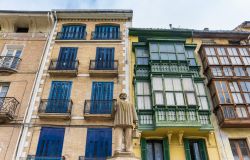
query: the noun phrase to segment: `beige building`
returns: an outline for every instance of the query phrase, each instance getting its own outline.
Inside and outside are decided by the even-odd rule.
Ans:
[[[49,49],[45,54],[45,59],[39,87],[34,98],[34,106],[29,110],[30,116],[28,120],[29,124],[28,130],[23,135],[22,144],[19,148],[19,157],[29,159],[54,157],[58,159],[64,159],[71,160],[89,158],[104,158],[113,156],[114,148],[113,121],[111,116],[111,112],[120,92],[124,92],[129,93],[129,63],[127,59],[128,33],[128,27],[131,27],[132,14],[132,10],[55,10],[53,12],[55,23]]]
[[[47,12],[12,11],[0,11],[0,160],[13,160],[17,153],[17,147],[20,143],[20,139],[24,126],[24,120],[27,116],[26,112],[29,108],[34,87],[37,78],[40,65],[48,40],[50,29],[52,26],[51,15]]]

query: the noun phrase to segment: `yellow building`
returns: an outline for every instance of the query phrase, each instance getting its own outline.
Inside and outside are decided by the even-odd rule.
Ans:
[[[221,159],[217,145],[213,125],[214,117],[210,110],[211,102],[205,85],[205,79],[200,68],[200,61],[197,52],[198,45],[192,38],[192,30],[177,29],[156,29],[130,28],[129,33],[130,46],[129,53],[131,63],[130,70],[131,75],[130,82],[130,90],[134,91],[130,96],[134,101],[139,119],[139,129],[141,132],[141,136],[140,140],[134,140],[134,150],[137,156],[144,160],[158,159],[167,160],[193,160],[197,159],[206,160],[217,160]]]
[[[31,102],[31,98],[33,95],[34,87],[40,67],[42,58],[48,41],[49,33],[52,27],[52,21],[51,16],[48,12],[18,11],[0,11],[0,85],[0,160],[8,160],[15,159],[20,140],[24,126],[24,122]]]
[[[111,115],[112,108],[121,92],[129,93],[129,72],[127,55],[128,37],[128,29],[131,25],[132,17],[132,10],[53,10],[53,15],[55,23],[49,49],[45,59],[44,67],[42,70],[40,83],[35,98],[35,104],[31,110],[30,120],[27,133],[24,136],[24,146],[20,147],[21,153],[21,158],[34,159],[45,159],[51,158],[72,160],[81,159],[93,159],[97,158],[104,159],[113,156],[115,140],[113,134],[113,121]]]

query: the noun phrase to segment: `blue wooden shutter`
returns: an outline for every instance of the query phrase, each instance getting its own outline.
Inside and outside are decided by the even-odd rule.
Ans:
[[[90,113],[93,114],[110,114],[112,109],[113,91],[113,82],[93,82],[92,85],[91,105]]]
[[[114,48],[103,48],[97,47],[96,52],[96,61],[95,59],[96,63],[96,69],[105,70],[109,70],[114,68]]]
[[[86,148],[85,153],[85,157],[88,158],[104,158],[108,157],[112,155],[112,129],[110,128],[89,128],[87,132]]]
[[[62,156],[62,152],[64,137],[65,129],[63,128],[56,128],[42,127],[40,134],[39,140],[36,153],[36,156],[45,157],[58,157]]]
[[[66,70],[75,69],[75,67],[77,52],[78,48],[74,47],[61,47],[60,50],[59,57],[58,55],[58,60],[56,68],[60,70]]]
[[[193,160],[191,158],[190,149],[189,140],[188,139],[184,139],[184,146],[186,158],[186,160]]]
[[[72,82],[66,81],[53,81],[51,86],[50,95],[49,93],[48,103],[46,107],[46,113],[66,113],[68,109],[68,107],[71,91]]]
[[[63,26],[62,30],[62,34],[60,38],[61,39],[83,39],[84,37],[86,26],[84,25],[67,25]]]

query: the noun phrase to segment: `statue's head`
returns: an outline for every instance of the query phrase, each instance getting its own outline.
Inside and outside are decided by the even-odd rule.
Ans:
[[[122,100],[126,100],[127,96],[127,94],[125,93],[121,93],[119,96],[120,99]]]

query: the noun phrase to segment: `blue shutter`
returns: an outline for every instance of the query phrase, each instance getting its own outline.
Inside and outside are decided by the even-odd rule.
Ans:
[[[96,52],[96,61],[95,59],[96,63],[96,69],[103,70],[112,70],[114,67],[114,48],[101,48],[97,47]]]
[[[113,91],[113,82],[93,82],[92,85],[91,105],[90,112],[92,114],[110,114],[112,109]]]
[[[68,107],[71,91],[72,82],[66,81],[53,81],[51,85],[51,88],[49,96],[48,101],[46,108],[46,113],[66,113],[68,109]]]
[[[64,138],[65,129],[63,128],[56,128],[42,127],[40,134],[39,140],[37,148],[36,155],[38,157],[58,157],[62,156],[62,150]]]
[[[62,47],[61,46],[60,51],[57,64],[56,69],[61,70],[66,70],[75,69],[75,67],[77,52],[78,48],[74,47]]]
[[[82,25],[66,25],[64,26],[63,26],[62,30],[62,34],[60,38],[61,39],[73,39],[77,40],[80,39],[84,39],[84,37],[86,26]]]
[[[96,26],[95,29],[95,37],[93,38],[98,39],[118,39],[119,37],[119,33],[120,27],[118,26],[100,25],[102,26]]]
[[[112,155],[112,129],[110,128],[89,128],[87,132],[87,136],[85,153],[85,157],[88,158],[104,158],[108,157]]]

